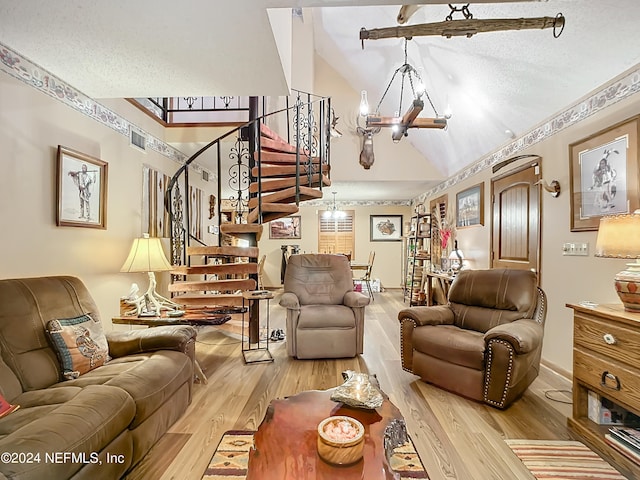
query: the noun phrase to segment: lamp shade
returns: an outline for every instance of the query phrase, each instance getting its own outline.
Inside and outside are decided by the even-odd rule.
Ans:
[[[600,221],[595,254],[598,257],[629,259],[640,259],[640,211],[636,210],[633,214],[626,214],[602,217]],[[615,275],[614,280],[615,288],[624,306],[625,310],[635,312],[640,312],[640,260],[636,260],[636,262],[628,263],[626,269]]]
[[[640,211],[637,211],[632,214],[626,214],[601,217],[596,244],[595,256],[600,257],[633,259],[640,258]]]
[[[149,238],[148,234],[144,234],[143,238],[138,238],[134,239],[130,252],[120,271],[123,272],[147,272],[170,271],[172,267],[164,253],[160,239],[155,237]]]

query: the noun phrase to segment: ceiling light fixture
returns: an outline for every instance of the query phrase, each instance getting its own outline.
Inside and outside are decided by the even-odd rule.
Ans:
[[[360,115],[366,116],[366,127],[392,127],[392,140],[397,143],[401,140],[403,136],[408,136],[408,128],[433,128],[444,129],[447,125],[448,116],[440,117],[426,89],[421,76],[417,69],[408,63],[407,52],[408,38],[404,40],[404,63],[393,74],[391,79],[377,105],[374,113],[370,115],[367,94],[364,89],[361,94]],[[398,74],[401,74],[399,108],[392,117],[380,116],[379,110],[382,103]],[[411,106],[401,118],[399,114],[402,110],[403,99],[406,81],[414,97]],[[426,97],[435,114],[435,118],[417,118],[424,107],[423,95]]]
[[[340,219],[346,217],[346,212],[337,209],[336,198],[336,194],[338,193],[334,191],[333,193],[332,191],[333,199],[333,205],[330,209],[326,210],[323,214],[323,218],[338,219]]]

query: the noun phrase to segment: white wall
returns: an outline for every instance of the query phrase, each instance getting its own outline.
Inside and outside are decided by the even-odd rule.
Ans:
[[[540,192],[542,197],[541,285],[548,297],[548,310],[543,351],[543,360],[567,372],[572,371],[572,359],[573,311],[564,305],[587,300],[599,303],[620,303],[613,285],[613,276],[625,266],[625,260],[597,258],[593,255],[597,235],[597,231],[581,232],[570,232],[571,206],[569,163],[569,145],[605,128],[640,113],[640,95],[636,95],[615,104],[517,154],[535,154],[542,157],[541,166],[542,177],[547,181],[559,180],[562,190],[560,197],[554,198],[545,191]],[[455,209],[455,197],[457,193],[484,180],[485,194],[484,226],[459,229],[457,235],[459,246],[472,261],[473,268],[488,268],[491,236],[491,208],[490,185],[493,176],[502,174],[525,163],[521,161],[504,168],[493,175],[490,168],[446,190],[449,200],[449,208]],[[567,242],[589,242],[589,256],[562,256],[562,245]],[[639,195],[637,191],[629,194]]]
[[[402,241],[382,242],[378,241],[370,242],[370,215],[398,214],[403,215],[403,222],[409,221],[411,211],[409,206],[371,206],[351,205],[346,202],[337,204],[339,209],[355,210],[355,250],[352,256],[352,260],[363,263],[367,262],[370,251],[375,251],[376,255],[372,272],[372,279],[380,279],[382,286],[386,288],[400,288],[402,283]],[[326,210],[327,206],[301,206],[299,214],[301,218],[301,240],[277,240],[269,239],[269,225],[265,223],[262,237],[258,244],[261,254],[266,254],[264,274],[264,283],[266,287],[279,287],[281,283],[281,245],[289,245],[296,244],[300,246],[300,253],[318,253],[318,211]]]
[[[96,302],[105,325],[109,328],[111,317],[119,313],[119,298],[127,293],[133,281],[146,289],[147,275],[118,273],[134,239],[143,233],[141,222],[142,198],[142,165],[147,164],[171,176],[180,165],[153,151],[143,153],[129,146],[128,138],[0,71],[0,155],[3,167],[0,177],[0,216],[5,230],[0,241],[0,278],[12,278],[51,275],[75,275],[85,282]],[[108,162],[107,229],[56,227],[56,149],[60,144]],[[135,108],[123,100],[108,103],[116,103],[130,117],[136,117]],[[153,131],[156,123],[142,115],[139,119],[146,130]],[[159,285],[166,286],[168,274],[158,274]],[[213,183],[205,184],[196,180],[195,185],[204,189],[213,188]],[[165,251],[169,257],[168,242]]]

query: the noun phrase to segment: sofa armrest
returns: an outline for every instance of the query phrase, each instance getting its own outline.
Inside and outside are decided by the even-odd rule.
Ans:
[[[192,326],[177,326],[162,326],[145,329],[125,331],[115,331],[107,332],[106,335],[109,346],[109,355],[115,358],[140,353],[151,352],[159,350],[173,350],[180,351],[187,354],[193,359],[194,345],[197,332]]]
[[[531,319],[522,319],[494,327],[486,332],[484,336],[485,344],[494,339],[503,340],[511,344],[514,350],[518,354],[524,354],[532,351],[539,347],[542,342],[544,331],[543,326],[539,323]]]
[[[289,309],[300,310],[300,305],[298,297],[293,293],[287,292],[282,294],[279,305],[285,308]]]
[[[401,322],[407,318],[411,319],[415,322],[416,326],[433,325],[454,325],[454,316],[453,312],[448,305],[438,305],[436,306],[430,306],[414,307],[401,310],[398,314],[398,318]]]
[[[349,291],[345,293],[343,300],[343,304],[351,308],[364,307],[370,303],[370,297],[360,292],[353,291]]]

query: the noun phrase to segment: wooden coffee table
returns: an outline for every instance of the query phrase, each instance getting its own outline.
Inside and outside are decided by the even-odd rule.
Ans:
[[[247,480],[379,480],[392,480],[400,477],[394,475],[386,456],[384,443],[385,429],[393,422],[402,421],[402,416],[397,408],[385,397],[382,406],[374,410],[352,408],[331,400],[332,389],[324,391],[308,391],[283,399],[273,400],[269,406],[265,417],[254,436],[255,449],[250,451],[249,458]],[[334,415],[346,415],[358,419],[365,427],[365,442],[363,459],[350,466],[332,466],[322,460],[317,453],[317,425],[322,419]],[[427,478],[426,473],[414,478]]]

